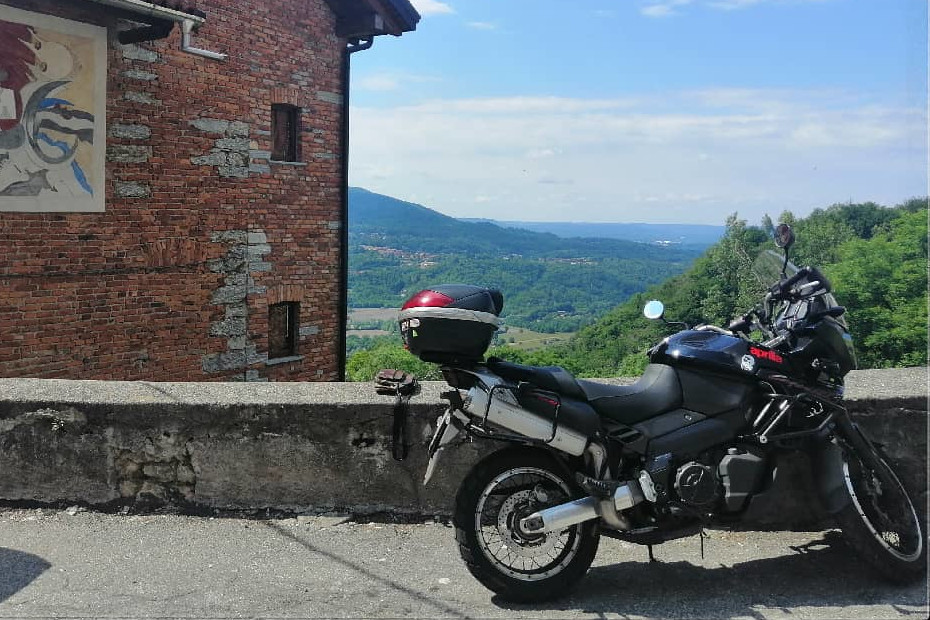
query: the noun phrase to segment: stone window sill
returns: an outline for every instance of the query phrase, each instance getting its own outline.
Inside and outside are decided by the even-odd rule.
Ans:
[[[273,160],[269,160],[269,164],[274,165],[287,166],[291,166],[298,167],[307,165],[307,162],[299,161],[291,161]]]
[[[302,361],[305,357],[302,355],[294,355],[296,356],[291,356],[268,359],[265,363],[266,366],[271,366],[288,363]]]

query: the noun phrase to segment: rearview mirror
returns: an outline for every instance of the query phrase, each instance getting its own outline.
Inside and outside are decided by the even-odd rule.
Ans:
[[[661,301],[653,300],[645,304],[643,311],[644,316],[648,319],[653,320],[661,319],[664,314],[664,305]]]
[[[780,248],[788,248],[794,243],[795,239],[791,226],[782,222],[776,228],[774,232],[774,238],[776,246]]]

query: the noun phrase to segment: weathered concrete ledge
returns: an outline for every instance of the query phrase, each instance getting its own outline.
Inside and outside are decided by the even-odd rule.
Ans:
[[[167,383],[0,379],[0,501],[71,502],[100,506],[177,504],[181,506],[232,509],[272,508],[286,510],[368,512],[386,510],[425,513],[449,513],[456,488],[473,462],[496,444],[471,443],[449,451],[439,472],[427,488],[421,484],[426,462],[425,450],[435,419],[443,411],[439,395],[445,384],[429,381],[411,403],[411,450],[407,460],[398,463],[390,458],[392,398],[376,395],[370,383]],[[927,496],[927,368],[852,372],[848,384],[848,404],[861,424],[896,459],[909,485],[925,504]],[[811,497],[803,484],[789,477],[775,484],[782,487],[760,521],[802,521]]]

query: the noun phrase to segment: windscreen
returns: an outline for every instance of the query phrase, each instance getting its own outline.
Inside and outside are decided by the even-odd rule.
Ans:
[[[773,250],[769,249],[761,252],[754,262],[751,270],[758,280],[759,284],[766,289],[781,279],[782,268],[785,264],[784,255]],[[785,269],[787,277],[791,277],[799,271],[798,267],[789,261]]]
[[[805,319],[810,311],[816,311],[836,306],[837,302],[832,293],[822,293],[811,298],[784,305],[778,311],[775,321],[780,327],[791,326],[796,322]],[[782,275],[782,268],[785,264],[784,255],[773,250],[764,250],[753,263],[752,270],[760,285],[767,288],[781,279]],[[785,274],[788,279],[800,271],[796,265],[789,261],[785,267]],[[844,317],[837,317],[836,321],[846,328],[847,324]],[[801,284],[807,281],[802,279]]]

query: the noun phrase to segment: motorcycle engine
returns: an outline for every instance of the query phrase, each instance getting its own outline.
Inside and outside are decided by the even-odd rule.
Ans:
[[[678,468],[675,478],[675,487],[681,500],[686,503],[701,508],[708,507],[715,503],[720,497],[720,483],[715,468],[693,461],[685,464]]]

